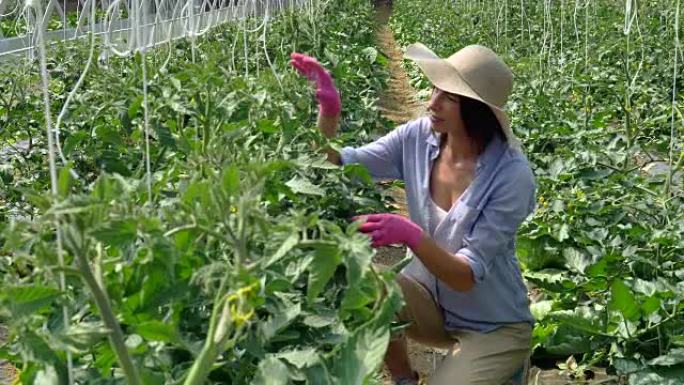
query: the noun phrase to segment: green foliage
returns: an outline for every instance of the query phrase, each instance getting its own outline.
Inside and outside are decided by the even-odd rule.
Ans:
[[[508,105],[513,126],[535,171],[538,187],[538,207],[533,217],[523,226],[518,242],[518,252],[527,280],[544,293],[544,301],[531,307],[538,321],[534,333],[537,354],[580,355],[585,364],[608,364],[619,373],[629,375],[630,384],[676,383],[681,380],[682,363],[665,357],[678,357],[684,327],[682,278],[684,274],[684,225],[683,186],[669,179],[676,171],[681,175],[680,154],[684,149],[681,139],[682,78],[680,69],[674,81],[676,92],[673,105],[673,50],[675,39],[675,8],[672,2],[633,3],[631,32],[625,33],[625,5],[609,1],[512,2],[508,1],[473,2],[397,0],[391,22],[402,45],[420,41],[445,57],[468,44],[488,45],[506,61],[515,73],[514,90]],[[428,83],[415,66],[405,63],[414,86],[425,91]],[[644,171],[656,163],[670,164],[672,172],[657,174]],[[667,371],[652,363],[660,360],[674,363]],[[629,358],[633,366],[618,364]],[[674,116],[674,132],[671,136],[671,117]]]
[[[136,376],[145,384],[213,383],[250,384],[363,384],[376,372],[388,342],[391,320],[401,301],[392,273],[379,273],[371,266],[372,248],[349,220],[355,214],[384,210],[387,199],[362,168],[331,166],[318,151],[324,140],[314,127],[315,110],[310,85],[288,66],[289,53],[295,50],[317,56],[330,68],[341,91],[346,116],[336,146],[371,140],[380,118],[375,103],[388,72],[373,47],[373,14],[368,1],[325,2],[304,11],[286,12],[268,23],[268,35],[247,34],[248,53],[232,47],[246,36],[239,25],[227,24],[196,40],[196,64],[188,41],[173,42],[147,55],[152,175],[152,197],[146,187],[140,58],[106,58],[88,74],[61,127],[62,151],[71,163],[60,171],[59,196],[51,195],[46,163],[43,117],[35,67],[19,65],[2,76],[1,147],[14,144],[18,148],[3,161],[0,195],[0,317],[11,333],[0,353],[21,368],[21,383],[66,383],[67,351],[73,356],[76,381],[109,385]],[[88,48],[74,43],[50,49],[51,94],[55,116],[79,75]],[[66,268],[59,268],[58,238],[63,246]],[[71,326],[64,328],[61,308],[69,310]],[[65,273],[66,291],[60,290],[59,273]],[[241,27],[254,28],[260,20],[246,20]],[[125,356],[130,357],[134,370],[127,370]]]

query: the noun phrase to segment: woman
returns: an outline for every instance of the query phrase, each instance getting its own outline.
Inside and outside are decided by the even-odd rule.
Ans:
[[[488,48],[476,45],[465,47],[446,59],[440,58],[421,43],[408,46],[406,56],[416,62],[434,86],[429,106],[429,115],[401,126],[374,142],[359,148],[344,148],[341,153],[327,148],[328,159],[336,164],[362,163],[376,179],[399,179],[404,180],[410,219],[394,214],[375,214],[363,216],[360,231],[370,235],[374,248],[390,244],[405,244],[413,255],[411,262],[397,277],[406,303],[398,318],[403,321],[412,321],[406,332],[406,336],[428,345],[453,348],[428,383],[438,385],[498,385],[523,382],[521,370],[530,352],[533,318],[529,310],[526,290],[515,253],[515,236],[521,222],[533,211],[535,188],[534,178],[527,160],[521,152],[503,109],[512,87],[512,73],[503,61]],[[319,111],[318,127],[326,137],[336,135],[341,107],[338,93],[330,76],[315,59],[294,52],[291,64],[302,74],[316,82]],[[409,364],[405,336],[390,342],[385,362],[396,384],[418,384],[418,377]]]

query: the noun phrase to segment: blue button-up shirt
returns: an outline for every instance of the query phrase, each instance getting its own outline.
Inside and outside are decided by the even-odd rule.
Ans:
[[[507,323],[535,322],[530,312],[526,289],[515,252],[515,237],[520,224],[533,211],[535,204],[535,185],[533,173],[525,156],[502,139],[496,137],[478,158],[474,179],[431,235],[438,244],[449,252],[463,254],[467,259],[475,277],[475,285],[471,290],[460,292],[452,289],[438,279],[414,256],[403,272],[423,284],[431,293],[442,309],[447,330],[468,329],[487,333]],[[398,179],[404,181],[410,219],[428,233],[430,218],[430,176],[433,164],[440,152],[440,135],[432,131],[429,118],[425,117],[400,126],[380,139],[359,148],[345,147],[341,153],[342,164],[359,163],[367,167],[374,179]]]

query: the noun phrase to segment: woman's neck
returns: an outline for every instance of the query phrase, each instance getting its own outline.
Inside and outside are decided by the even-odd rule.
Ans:
[[[449,133],[451,134],[443,134],[442,147],[443,155],[446,155],[445,160],[455,163],[468,162],[474,162],[482,151],[481,146],[480,146],[464,134],[458,135],[460,134]]]

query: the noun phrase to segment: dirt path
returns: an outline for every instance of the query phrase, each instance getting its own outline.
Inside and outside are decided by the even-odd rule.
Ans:
[[[11,384],[16,376],[16,370],[13,365],[4,360],[0,360],[0,384],[4,385],[5,384]],[[0,325],[0,344],[2,344],[6,341],[7,335],[7,331],[5,325]]]
[[[398,125],[420,116],[424,109],[424,103],[419,102],[415,97],[416,92],[409,84],[407,75],[401,65],[403,58],[403,52],[395,41],[393,33],[387,24],[392,10],[382,1],[378,1],[376,7],[376,19],[378,24],[376,36],[378,49],[389,59],[390,78],[385,94],[381,96],[379,103],[380,111],[384,117]],[[427,378],[433,372],[436,365],[446,352],[416,344],[409,341],[409,354],[413,367],[420,373],[423,378]],[[389,247],[380,249],[376,258],[377,262],[390,265],[400,261],[405,255],[406,247]],[[396,212],[407,215],[405,192],[401,189],[391,190],[393,198],[397,201]],[[390,385],[391,381],[387,372],[385,378],[385,384]]]
[[[391,75],[386,92],[382,97],[380,101],[380,110],[384,117],[398,124],[401,124],[419,116],[424,109],[424,103],[419,103],[415,97],[415,91],[409,84],[407,75],[401,65],[403,58],[403,52],[395,41],[394,36],[387,23],[391,14],[391,9],[383,2],[376,7],[376,19],[378,24],[378,28],[376,36],[378,49],[389,59],[389,69]]]

